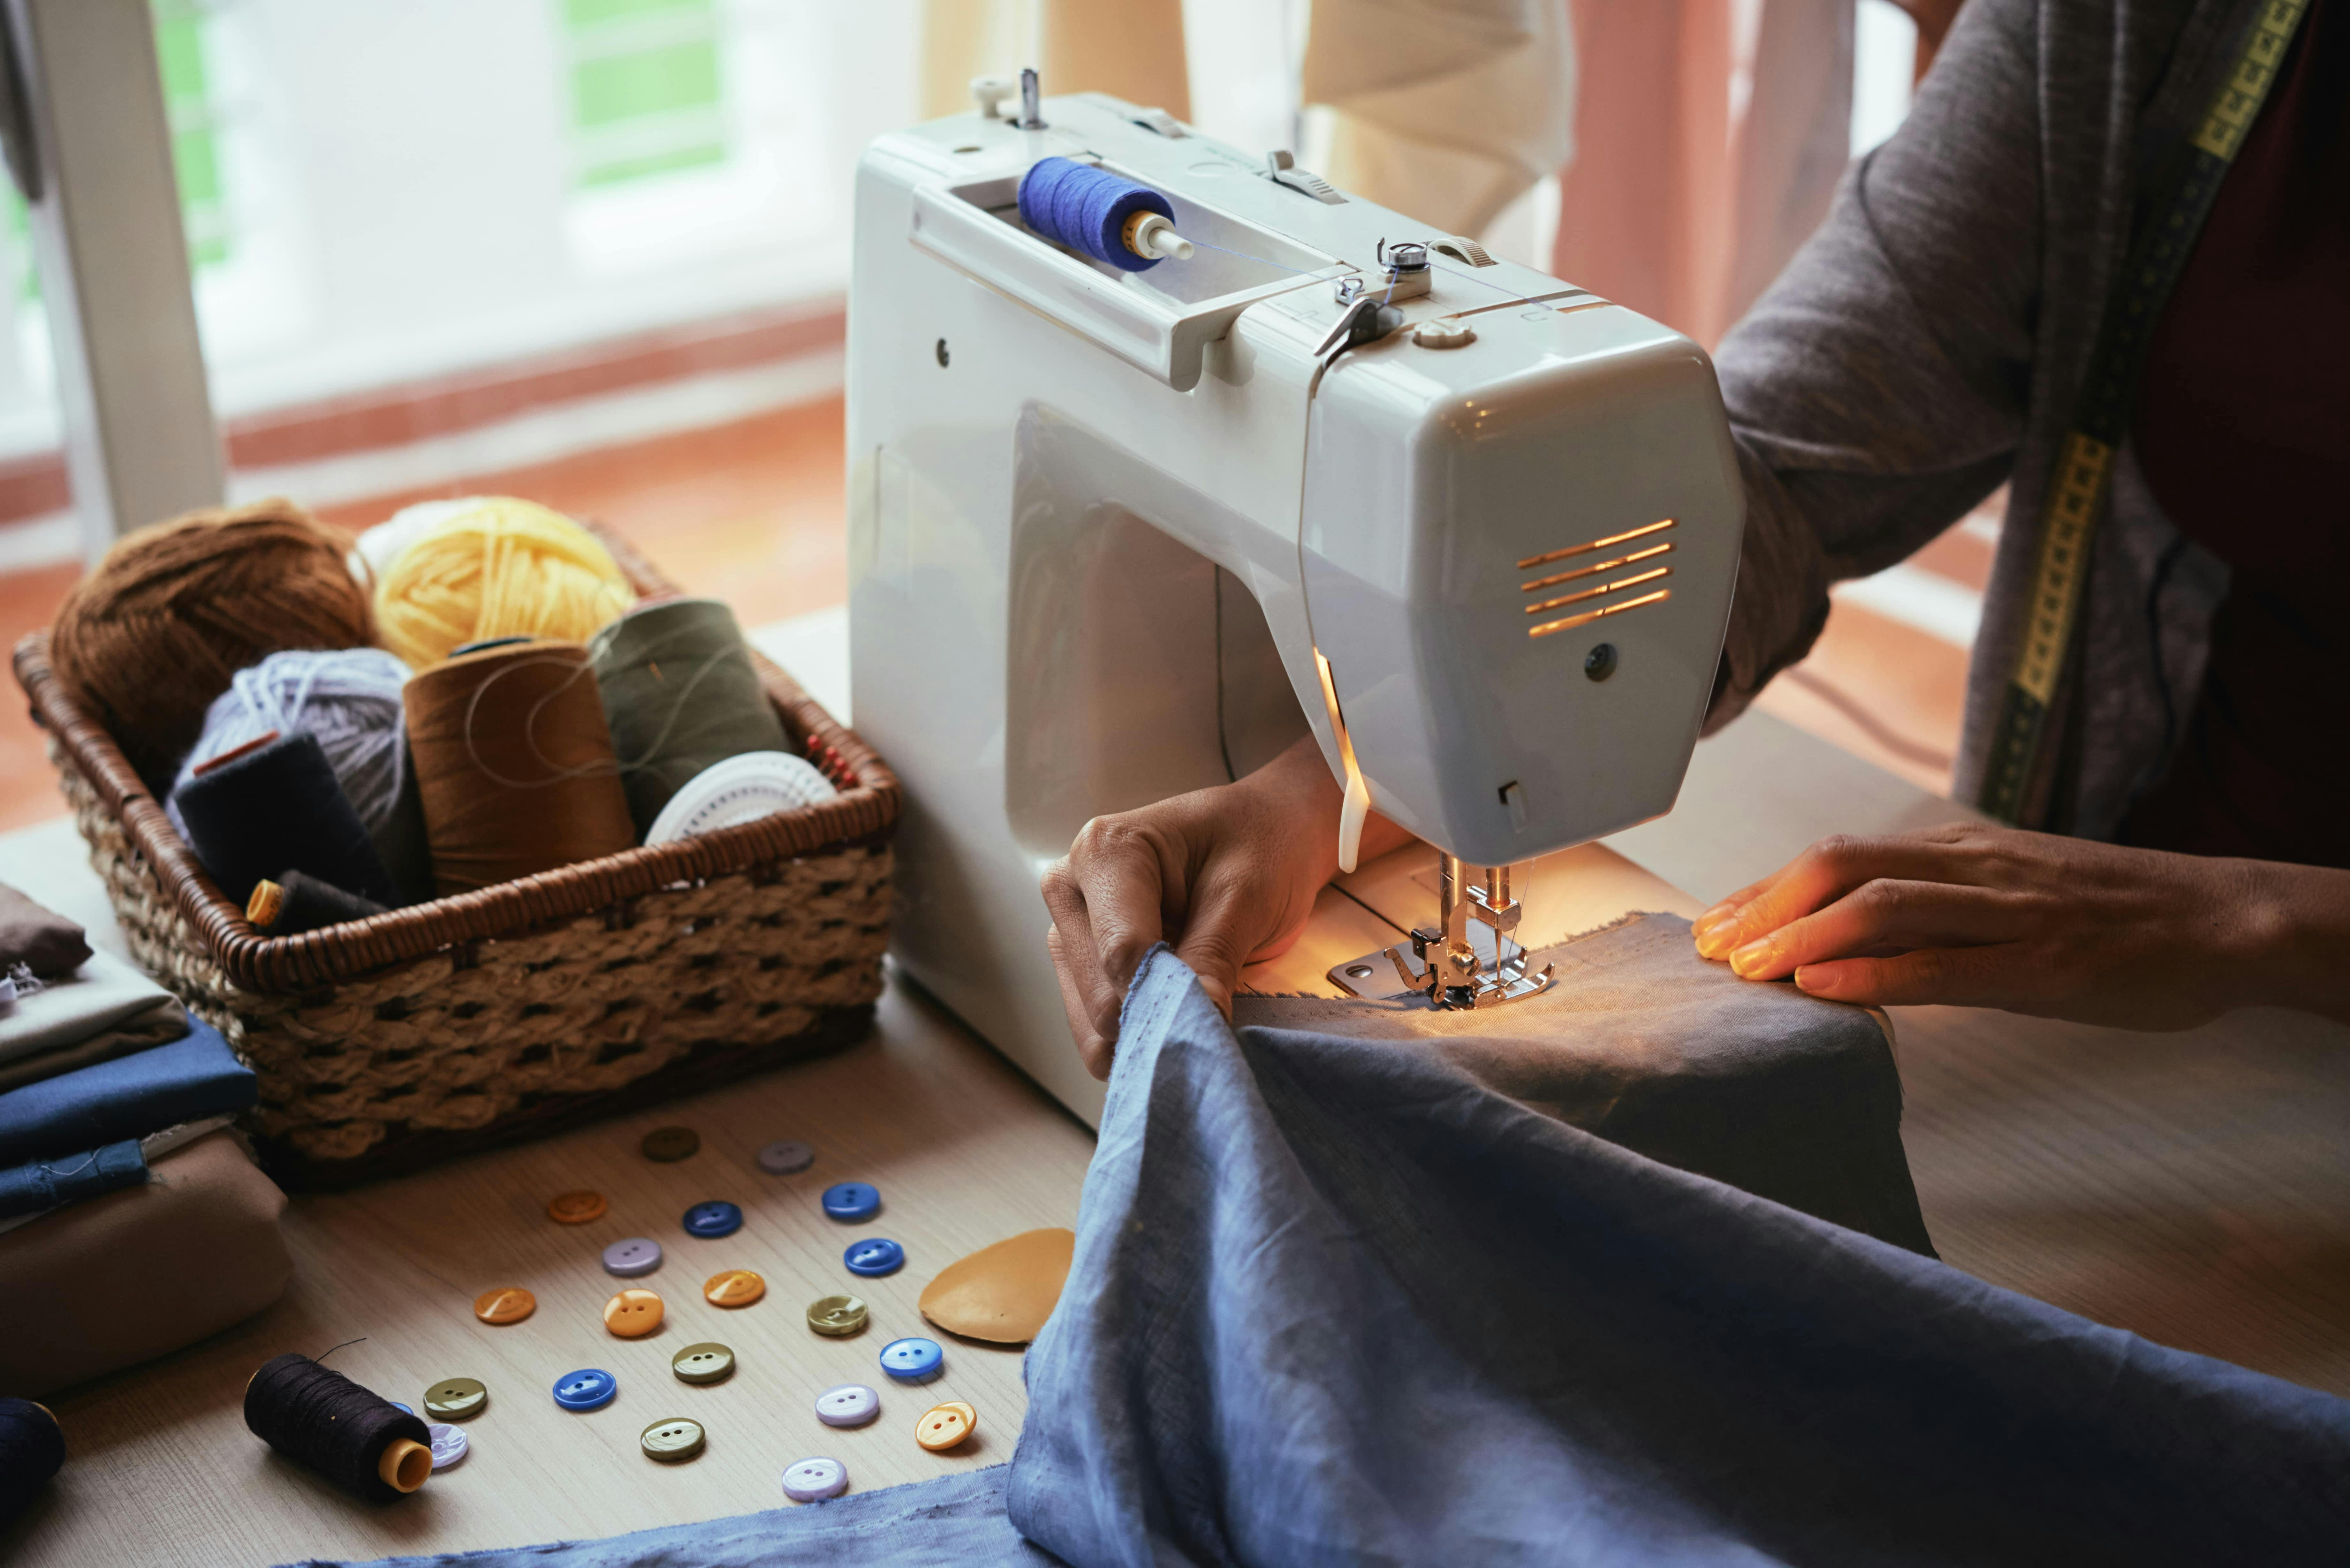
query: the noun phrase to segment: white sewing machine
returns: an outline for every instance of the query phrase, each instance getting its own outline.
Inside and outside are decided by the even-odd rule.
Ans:
[[[879,139],[858,176],[847,373],[853,720],[904,781],[895,953],[910,972],[1082,1116],[1096,1117],[1102,1095],[1070,1047],[1036,880],[1088,819],[1244,775],[1310,729],[1344,790],[1343,859],[1366,809],[1376,809],[1447,852],[1435,919],[1390,955],[1397,977],[1456,1005],[1485,1005],[1540,990],[1515,947],[1507,867],[1660,815],[1673,805],[1713,681],[1737,565],[1743,502],[1711,366],[1691,340],[1592,295],[1336,191],[1280,155],[1253,158],[1155,112],[1094,93],[1039,101],[1006,106],[1007,84],[975,84],[983,109]],[[1129,273],[1040,239],[1020,222],[1015,192],[1030,165],[1049,155],[1091,161],[1163,193],[1192,255]]]

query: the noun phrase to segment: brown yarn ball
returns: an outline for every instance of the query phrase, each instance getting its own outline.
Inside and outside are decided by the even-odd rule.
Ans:
[[[54,666],[74,701],[109,732],[130,763],[159,795],[167,788],[180,760],[199,738],[208,705],[230,687],[234,673],[279,649],[335,649],[372,644],[375,630],[369,595],[345,564],[349,541],[288,500],[270,499],[242,506],[203,509],[128,535],[65,597],[49,638]]]

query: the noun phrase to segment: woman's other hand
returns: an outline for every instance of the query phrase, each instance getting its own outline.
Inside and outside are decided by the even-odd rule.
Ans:
[[[1045,873],[1041,888],[1054,924],[1047,937],[1073,1034],[1087,1065],[1097,1077],[1107,1077],[1125,991],[1151,944],[1169,940],[1217,1005],[1227,1012],[1242,966],[1284,951],[1302,932],[1320,889],[1336,873],[1340,791],[1310,736],[1236,784],[1201,790],[1135,811],[1096,818],[1080,832],[1068,855]],[[1405,842],[1409,836],[1375,815],[1367,820],[1360,852],[1365,860]]]
[[[1727,961],[1741,977],[1765,981],[1788,977],[1812,995],[1871,1005],[1936,1003],[1981,1006],[2136,1029],[2189,1028],[2239,1005],[2272,1002],[2350,1019],[2350,872],[2145,850],[1983,825],[1960,824],[1887,837],[1832,837],[1699,917],[1694,932],[1700,955]]]

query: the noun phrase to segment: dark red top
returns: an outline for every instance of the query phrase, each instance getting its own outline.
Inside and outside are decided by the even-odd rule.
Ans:
[[[2120,834],[2124,842],[2192,852],[2350,867],[2350,0],[2314,0],[2276,84],[2230,170],[2153,340],[2134,432],[2137,458],[2156,498],[2177,525],[2231,567],[2230,591],[2214,621],[2205,686],[2185,720],[2186,740],[2168,774],[2137,804]]]

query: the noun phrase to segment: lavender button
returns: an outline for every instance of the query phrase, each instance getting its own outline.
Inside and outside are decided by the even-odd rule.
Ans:
[[[611,1243],[602,1252],[602,1266],[611,1274],[622,1277],[635,1277],[648,1274],[659,1267],[663,1258],[662,1249],[657,1241],[644,1238],[629,1238]]]

